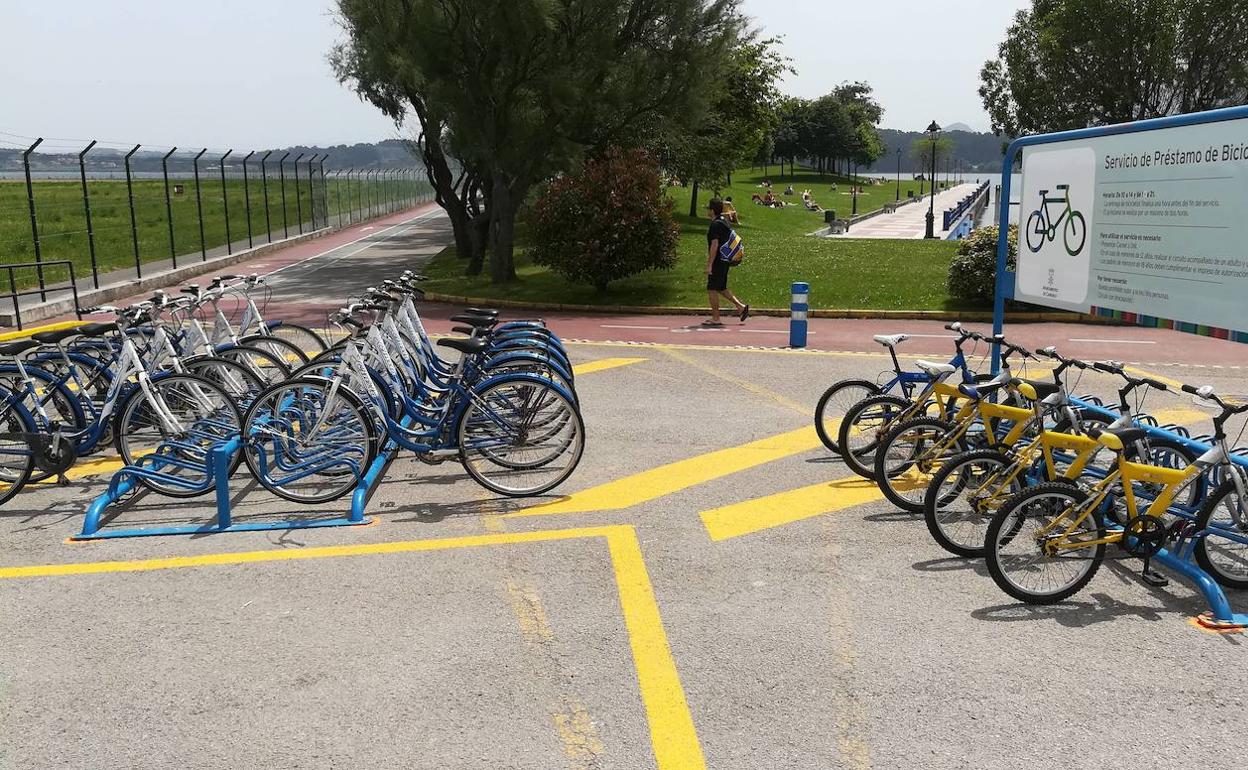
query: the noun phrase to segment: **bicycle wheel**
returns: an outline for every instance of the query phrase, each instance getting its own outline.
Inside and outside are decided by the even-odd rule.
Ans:
[[[1195,545],[1195,557],[1200,567],[1210,574],[1221,585],[1238,590],[1248,589],[1248,507],[1240,495],[1233,480],[1227,479],[1207,498],[1199,513],[1196,523],[1197,531],[1209,531],[1208,535],[1200,538]]]
[[[283,381],[290,375],[291,367],[282,357],[270,351],[252,346],[237,345],[219,349],[213,354],[217,357],[233,361],[243,366],[265,384],[272,384]]]
[[[840,424],[837,443],[842,458],[848,468],[863,478],[872,479],[874,471],[874,453],[879,440],[887,429],[911,404],[900,397],[884,394],[865,399],[849,409]]]
[[[584,423],[573,401],[562,389],[533,377],[507,378],[485,382],[460,416],[457,431],[461,462],[470,476],[482,486],[498,494],[515,497],[536,495],[551,490],[571,475],[583,455],[585,436]]]
[[[853,405],[871,396],[881,394],[879,386],[869,381],[860,379],[847,379],[835,383],[824,392],[818,401],[815,411],[815,426],[817,434],[825,446],[834,453],[839,453],[839,447],[836,438],[839,432],[840,422]]]
[[[369,411],[356,394],[334,381],[313,377],[305,377],[274,385],[262,392],[247,411],[243,423],[245,442],[244,459],[254,477],[268,490],[283,499],[302,504],[314,504],[332,501],[352,491],[376,457],[379,441]]]
[[[1069,534],[1065,534],[1075,520],[1074,509],[1087,501],[1087,493],[1077,488],[1063,483],[1044,483],[1027,489],[1007,502],[995,515],[986,532],[985,543],[986,565],[995,583],[1010,596],[1028,604],[1049,604],[1059,602],[1077,593],[1092,579],[1104,558],[1106,544],[1060,549],[1056,546],[1094,540],[1105,536],[1099,509],[1093,509]]]
[[[39,425],[34,403],[36,399],[45,412],[50,423],[54,423],[66,433],[75,434],[84,431],[87,423],[82,402],[69,388],[59,382],[58,375],[33,366],[27,364],[26,368],[35,396],[25,396],[24,405],[34,422]],[[0,371],[0,388],[15,394],[25,392],[25,381],[16,369],[11,370]],[[55,474],[34,467],[25,483],[38,483],[49,478]]]
[[[923,417],[897,424],[881,441],[875,453],[874,477],[878,487],[888,500],[900,509],[912,513],[921,513],[928,486],[939,469],[954,456],[968,450],[962,438],[950,442],[946,437],[954,429],[951,423],[935,418]]]
[[[1044,220],[1043,216],[1039,210],[1032,212],[1027,221],[1025,232],[1025,237],[1027,245],[1030,251],[1034,253],[1038,252],[1043,245],[1045,241],[1047,230],[1044,225]]]
[[[293,343],[310,358],[326,350],[328,346],[323,337],[311,328],[298,324],[283,321],[272,324],[270,328],[272,335]]]
[[[239,435],[242,422],[239,411],[232,397],[218,386],[203,378],[188,374],[176,374],[153,379],[146,388],[136,385],[120,404],[114,425],[115,445],[125,465],[138,465],[159,472],[160,477],[139,479],[141,484],[163,495],[187,499],[213,490],[208,481],[208,458],[213,447]],[[241,462],[236,452],[229,469],[231,475]]]
[[[234,399],[235,403],[245,407],[267,384],[258,373],[237,361],[224,358],[204,357],[185,361],[184,365],[188,372],[205,379],[222,389]]]
[[[1007,478],[1014,462],[1007,456],[994,450],[978,450],[955,456],[936,473],[927,489],[923,505],[925,522],[934,540],[944,549],[959,556],[974,557],[983,555],[986,529],[996,511],[1004,501],[1022,489],[1021,474],[1012,479]]]
[[[258,335],[258,334],[239,339],[239,344],[250,347],[258,348],[275,356],[289,369],[297,368],[310,361],[310,356],[294,343],[279,337]]]
[[[34,468],[34,454],[22,434],[32,434],[36,432],[36,427],[31,417],[20,404],[16,396],[11,394],[2,394],[3,404],[0,408],[0,457],[0,506],[18,493],[29,481]]]

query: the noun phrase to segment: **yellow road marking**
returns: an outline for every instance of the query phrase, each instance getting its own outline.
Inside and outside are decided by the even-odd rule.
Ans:
[[[649,360],[645,358],[607,358],[573,366],[573,373],[578,376],[620,367],[638,363]]]
[[[92,458],[78,463],[66,471],[65,477],[71,480],[109,473],[112,473],[126,466],[119,456],[105,456]],[[44,485],[55,485],[57,479],[54,477],[38,483]]]
[[[1163,376],[1132,366],[1125,366],[1124,371],[1134,374],[1140,377],[1146,377],[1151,378],[1163,383],[1169,387],[1175,389],[1177,393],[1184,383],[1180,381]]]
[[[664,349],[667,355],[681,362],[694,367],[712,376],[735,385],[753,394],[761,396],[797,412],[805,417],[810,417],[812,410],[808,405],[802,404],[750,381],[738,377],[679,352],[674,349]]]
[[[706,482],[746,470],[753,467],[814,449],[822,445],[812,425],[731,448],[716,451],[679,461],[608,482],[554,501],[507,514],[505,518],[625,509]]]
[[[0,579],[119,573],[341,557],[423,552],[498,545],[572,540],[602,537],[607,541],[621,606],[657,764],[659,770],[701,770],[705,762],[634,528],[626,525],[601,527],[482,535],[439,539],[317,547],[298,550],[278,549],[127,561],[42,565],[0,568]]]
[[[882,499],[882,495],[874,481],[855,476],[828,482],[824,482],[701,512],[700,516],[711,540],[718,541],[738,537]]]
[[[1188,425],[1206,420],[1212,420],[1213,413],[1192,407],[1177,407],[1150,412],[1160,425],[1172,424],[1183,425]]]
[[[58,331],[64,329],[73,328],[84,324],[86,322],[78,321],[65,321],[43,325],[22,330],[0,333],[0,342],[29,338],[32,334],[41,332]]]

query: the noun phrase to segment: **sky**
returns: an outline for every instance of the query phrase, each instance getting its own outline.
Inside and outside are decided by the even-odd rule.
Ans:
[[[332,19],[330,0],[215,0],[209,4],[179,0],[60,0],[46,3],[0,0],[0,27],[5,29],[6,56],[0,58],[0,148],[23,143],[24,137],[45,136],[49,150],[94,138],[108,144],[162,147],[255,148],[376,141],[401,135],[392,122],[335,80],[325,55],[342,34]],[[743,0],[744,8],[766,35],[784,37],[783,50],[797,70],[782,86],[788,94],[816,98],[847,79],[869,81],[885,110],[883,127],[921,131],[933,119],[944,125],[959,121],[981,131],[990,127],[976,91],[980,65],[993,55],[1013,14],[1027,0],[895,0],[867,3],[838,0]]]

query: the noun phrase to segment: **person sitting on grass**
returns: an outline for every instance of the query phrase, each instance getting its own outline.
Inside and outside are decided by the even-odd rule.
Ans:
[[[724,218],[733,224],[740,224],[740,217],[732,202],[732,197],[729,196],[724,199],[723,206],[723,210]]]

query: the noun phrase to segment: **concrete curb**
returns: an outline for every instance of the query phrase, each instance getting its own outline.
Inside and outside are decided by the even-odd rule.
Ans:
[[[662,315],[682,316],[708,314],[708,308],[698,307],[610,306],[580,304],[544,303],[501,299],[477,298],[427,292],[426,301],[473,306],[538,311],[571,312],[584,312],[605,314]],[[938,311],[843,309],[813,309],[808,312],[810,317],[840,319],[892,319],[897,320],[992,321],[992,313],[985,311]],[[1004,319],[1009,322],[1072,322],[1105,325],[1121,325],[1114,319],[1059,311],[1007,312]],[[789,308],[751,308],[751,314],[759,316],[790,317]]]

